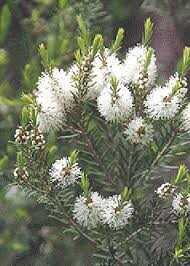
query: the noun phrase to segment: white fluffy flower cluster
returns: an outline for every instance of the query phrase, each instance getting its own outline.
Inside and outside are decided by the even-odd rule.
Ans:
[[[100,94],[97,99],[97,103],[98,109],[101,115],[108,121],[115,122],[119,122],[126,121],[132,113],[134,100],[132,95],[136,87],[140,90],[147,89],[154,84],[157,74],[156,60],[154,52],[151,57],[150,62],[146,71],[144,71],[144,67],[147,54],[148,51],[146,47],[139,45],[129,51],[126,56],[124,62],[120,62],[114,54],[107,56],[108,52],[106,51],[107,64],[103,64],[104,67],[99,68],[99,71],[94,71],[100,74],[96,76],[99,80],[95,82],[98,86]],[[112,76],[118,80],[118,87],[115,94],[113,93],[112,84],[111,85]],[[107,68],[107,77],[110,77],[105,79],[106,74],[102,72]],[[100,79],[104,75],[104,82]]]
[[[93,63],[92,75],[94,78],[94,86],[89,92],[90,97],[91,99],[95,99],[101,92],[105,87],[107,87],[111,80],[113,76],[119,79],[121,75],[121,64],[115,53],[110,53],[109,49],[105,49],[104,54],[102,55],[98,54],[95,58],[94,62]]]
[[[54,162],[56,163],[54,163],[49,171],[50,179],[50,181],[56,184],[56,186],[64,188],[70,185],[75,183],[80,177],[81,179],[81,171],[76,161],[71,163],[71,159],[66,157],[64,157],[61,159]]]
[[[96,227],[100,224],[101,220],[101,212],[103,201],[102,197],[96,192],[92,192],[89,196],[82,196],[82,195],[77,198],[75,203],[74,206],[73,213],[74,217],[80,225],[89,229],[95,228]]]
[[[186,89],[187,84],[184,78],[181,82],[179,76],[177,73],[173,76],[171,76],[169,80],[164,87],[157,87],[151,91],[151,92],[148,96],[145,102],[146,111],[149,117],[156,120],[161,119],[173,119],[178,112],[181,106],[181,104],[187,91],[187,87]]]
[[[80,225],[85,227],[89,229],[94,228],[100,225],[108,225],[112,229],[118,229],[122,228],[127,225],[129,220],[131,217],[134,210],[131,201],[127,201],[123,202],[121,200],[121,195],[115,195],[104,200],[97,192],[93,192],[86,196],[79,196],[76,200],[73,211],[74,217]]]
[[[121,123],[127,123],[126,135],[129,141],[146,145],[153,140],[153,126],[155,121],[160,120],[172,120],[181,113],[187,90],[187,85],[186,78],[181,76],[177,73],[171,76],[164,86],[155,86],[157,75],[156,57],[153,49],[140,44],[128,51],[124,60],[122,61],[118,59],[117,55],[106,48],[102,51],[97,53],[93,60],[91,57],[83,58],[82,64],[78,63],[73,64],[68,72],[54,68],[49,72],[43,72],[37,83],[36,98],[37,112],[37,121],[39,128],[42,132],[47,132],[53,129],[60,129],[63,125],[66,118],[66,114],[73,108],[75,99],[81,95],[86,100],[97,100],[97,108],[101,116],[108,122]],[[182,128],[190,133],[190,124],[189,105],[182,114]],[[77,80],[83,79],[78,89],[77,87]],[[79,93],[84,86],[84,93]]]
[[[160,198],[166,198],[171,195],[175,192],[175,187],[171,184],[168,182],[167,182],[163,184],[159,187],[157,189],[155,192],[157,193]]]
[[[157,72],[156,59],[155,54],[153,53],[150,60],[150,64],[148,66],[146,73],[144,73],[145,62],[148,50],[148,48],[143,45],[139,44],[133,48],[129,50],[129,51],[126,55],[126,57],[122,65],[122,76],[123,80],[126,84],[130,84],[133,86],[138,86],[140,90],[141,89],[146,89],[146,90],[150,88],[150,86],[154,85],[157,76]]]
[[[131,121],[128,126],[126,130],[125,129],[125,134],[126,134],[128,139],[134,143],[140,143],[144,145],[148,144],[153,138],[153,126],[150,124],[146,123],[144,119],[141,117],[137,117]]]
[[[37,89],[35,93],[38,114],[37,115],[37,121],[39,128],[42,132],[48,132],[52,129],[57,129],[61,128],[65,119],[65,113],[71,109],[73,105],[73,94],[75,90],[71,83],[71,81],[69,77],[63,69],[53,68],[50,73],[43,72],[38,80],[37,85]]]
[[[128,224],[128,222],[132,215],[134,210],[133,206],[131,202],[131,201],[122,202],[121,199],[121,195],[114,195],[113,197],[109,197],[109,198],[105,200],[105,207],[103,208],[102,215],[102,219],[103,223],[108,224],[109,227],[113,229],[118,229],[122,228]]]
[[[136,107],[135,104],[134,90],[137,88],[140,90],[149,90],[154,83],[157,75],[156,59],[154,53],[152,55],[148,66],[145,72],[145,62],[147,55],[148,49],[142,45],[138,45],[127,53],[126,57],[124,61],[119,63],[114,62],[113,58],[109,60],[109,64],[113,64],[113,68],[111,72],[111,78],[106,80],[106,84],[102,82],[103,88],[101,88],[99,96],[97,98],[97,106],[101,116],[106,120],[110,122],[127,122],[128,126],[125,132],[129,141],[136,143],[140,143],[146,146],[153,138],[153,127],[145,118],[139,117],[134,116]],[[112,78],[115,78],[117,82],[117,87],[113,89]]]
[[[90,85],[87,93],[86,98],[94,101],[104,88],[107,87],[110,82],[112,77],[117,77],[117,78],[121,76],[121,64],[115,53],[111,54],[109,49],[106,48],[103,54],[98,53],[95,57],[92,63],[92,67],[90,75],[91,76]],[[72,80],[74,76],[78,74],[78,69],[77,64],[73,64],[68,72],[68,75],[71,79]]]
[[[189,194],[185,196],[180,193],[176,195],[175,195],[173,199],[172,204],[174,211],[178,214],[183,214],[187,215],[190,211],[190,194]]]
[[[131,93],[128,88],[127,88],[122,84],[118,84],[116,91],[114,91],[110,83],[109,85],[105,86],[97,100],[97,105],[100,112],[103,117],[108,121],[116,122],[121,121],[125,121],[129,116],[132,110],[132,103],[133,101]]]

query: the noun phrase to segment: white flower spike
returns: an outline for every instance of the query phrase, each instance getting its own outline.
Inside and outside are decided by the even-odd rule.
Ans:
[[[146,145],[150,143],[153,139],[153,127],[152,125],[147,123],[142,117],[136,117],[135,119],[130,122],[126,130],[125,131],[126,136],[127,134],[127,139],[134,143],[140,143],[144,145]]]
[[[114,122],[121,122],[127,120],[127,119],[130,115],[132,110],[132,105],[133,101],[132,96],[129,90],[122,84],[118,84],[117,89],[113,90],[112,86],[109,84],[104,88],[100,94],[100,95],[97,100],[97,103],[98,109],[102,117],[103,116],[107,121]]]
[[[101,222],[101,215],[103,203],[103,199],[102,198],[98,193],[99,192],[93,192],[88,195],[90,196],[82,196],[82,195],[77,198],[75,203],[74,206],[73,212],[74,218],[80,225],[87,228],[88,229],[92,229],[97,227]]]
[[[75,183],[81,176],[81,172],[77,162],[76,161],[71,164],[70,156],[69,158],[65,157],[64,157],[61,159],[56,161],[52,166],[52,167],[49,172],[50,176],[50,180],[54,183],[55,183],[57,187],[61,187],[64,188]]]
[[[123,203],[121,201],[121,195],[115,195],[112,197],[108,197],[110,198],[106,199],[104,204],[105,206],[102,210],[102,221],[104,224],[108,224],[109,227],[116,230],[122,228],[128,224],[129,220],[132,216],[134,209],[132,204],[131,201],[127,201]]]

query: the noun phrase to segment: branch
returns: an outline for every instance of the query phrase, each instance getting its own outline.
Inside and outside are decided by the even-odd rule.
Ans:
[[[84,140],[87,145],[88,149],[92,155],[94,159],[97,163],[99,167],[104,175],[110,182],[111,184],[115,186],[115,183],[114,183],[112,178],[110,174],[107,175],[105,172],[105,168],[101,166],[103,166],[103,165],[102,161],[96,151],[93,144],[87,134],[83,126],[79,123],[76,125],[78,126]],[[106,168],[106,172],[110,173],[107,170]]]
[[[79,233],[92,244],[98,249],[99,249],[98,246],[102,244],[100,243],[99,243],[90,236],[84,232],[79,227],[77,223],[75,223],[75,222],[67,213],[61,204],[58,198],[57,197],[56,195],[53,199],[52,197],[53,203],[57,205],[63,214],[70,224],[71,225],[75,228],[78,233]]]
[[[172,132],[172,134],[170,138],[167,143],[163,148],[157,155],[157,156],[154,160],[150,166],[148,170],[144,171],[144,173],[141,178],[138,179],[137,184],[137,185],[140,184],[141,181],[145,179],[144,178],[149,176],[149,175],[153,170],[154,168],[159,162],[165,154],[166,154],[173,143],[177,135],[177,132]]]

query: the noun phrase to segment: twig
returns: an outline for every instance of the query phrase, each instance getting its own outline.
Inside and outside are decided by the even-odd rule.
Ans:
[[[98,164],[99,168],[100,168],[104,175],[111,183],[111,184],[115,186],[115,183],[113,181],[111,176],[106,174],[105,171],[105,169],[101,166],[103,165],[101,160],[99,156],[94,148],[94,147],[85,130],[83,126],[82,127],[79,123],[77,124],[82,135],[87,145],[89,150],[93,156],[93,157]]]
[[[132,144],[129,157],[129,161],[128,165],[127,172],[128,186],[130,186],[130,177],[131,171],[132,161],[134,149],[134,145]]]
[[[149,169],[147,174],[149,174],[152,170],[162,157],[163,156],[164,156],[168,149],[170,147],[174,140],[177,134],[178,133],[174,132],[173,133],[168,142],[157,156],[156,158],[152,163]]]
[[[82,231],[72,218],[67,214],[60,202],[58,198],[55,195],[55,198],[53,198],[54,203],[57,205],[58,205],[58,206],[70,224],[71,225],[86,239],[90,242],[97,248],[98,248],[98,246],[102,243],[99,243],[95,240],[89,236],[89,235]]]
[[[149,175],[160,160],[166,153],[172,144],[175,139],[175,138],[177,134],[177,132],[173,132],[172,135],[167,143],[159,153],[152,163],[147,171],[145,171],[141,178],[139,178],[138,182],[137,180],[137,185],[143,180],[144,180],[145,177],[149,176]]]

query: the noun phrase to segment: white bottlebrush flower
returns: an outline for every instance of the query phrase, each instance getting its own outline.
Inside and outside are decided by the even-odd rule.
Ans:
[[[102,91],[97,99],[97,106],[100,113],[107,121],[117,122],[126,120],[129,116],[132,110],[132,105],[133,101],[132,96],[129,90],[122,84],[118,84],[116,91],[113,90],[110,84],[109,83]]]
[[[99,225],[101,221],[100,219],[102,207],[104,201],[100,195],[96,192],[92,192],[88,195],[90,196],[81,196],[77,197],[75,202],[73,212],[74,218],[80,225],[89,229],[95,228]]]
[[[91,77],[89,87],[89,89],[86,96],[87,99],[95,100],[100,93],[104,87],[106,87],[109,82],[111,81],[111,77],[114,76],[118,78],[121,76],[121,71],[120,66],[121,68],[120,62],[115,53],[111,54],[110,53],[109,49],[105,49],[103,59],[99,52],[92,63],[92,67],[90,75]],[[79,69],[77,65],[73,64],[70,69],[68,73],[69,78],[72,80],[75,75],[78,75]],[[73,81],[73,85],[74,87],[74,83]]]
[[[186,78],[180,78],[178,73],[175,73],[177,74],[171,76],[165,86],[166,87],[156,87],[148,96],[146,102],[145,100],[145,105],[147,112],[148,115],[152,118],[156,120],[161,119],[171,119],[175,117],[181,106],[181,104],[187,92],[187,85]]]
[[[102,57],[99,53],[95,58],[93,64],[92,73],[94,85],[89,91],[88,95],[90,99],[95,99],[111,80],[111,77],[114,76],[119,79],[121,75],[121,66],[120,62],[115,53],[111,54],[110,53],[109,49],[105,49],[104,56]]]
[[[37,111],[37,123],[39,130],[43,133],[49,132],[49,131],[53,130],[57,130],[61,128],[62,128],[63,125],[65,120],[65,114],[60,104],[57,103],[51,93],[46,93],[43,95],[41,94],[36,97]]]
[[[157,189],[155,192],[157,193],[160,198],[165,198],[173,194],[175,190],[175,187],[168,182],[167,182],[163,184],[159,187]]]
[[[188,132],[189,134],[190,132],[190,105],[189,103],[183,111],[182,114],[182,120],[181,118],[182,122],[182,129]]]
[[[147,89],[154,85],[157,76],[157,72],[156,59],[154,52],[151,57],[150,63],[148,66],[147,71],[148,72],[144,73],[144,66],[148,48],[142,45],[138,45],[133,48],[129,50],[124,61],[122,65],[122,78],[124,83],[128,84],[132,84],[134,86],[138,86],[140,89],[142,86],[142,89],[146,88]]]
[[[114,229],[118,229],[122,228],[128,224],[128,221],[131,217],[134,210],[133,206],[131,202],[132,201],[121,202],[121,195],[115,195],[111,197],[110,197],[104,201],[104,207],[102,208],[101,215],[102,223],[107,224],[110,228]]]
[[[146,123],[142,117],[136,117],[135,119],[130,122],[126,130],[125,131],[126,136],[127,134],[127,139],[134,143],[140,143],[144,145],[148,144],[149,142],[153,140],[153,126],[150,124]]]
[[[172,202],[172,206],[174,210],[177,214],[188,214],[190,211],[190,194],[186,195],[188,196],[184,196],[180,193],[176,195],[175,195]]]
[[[176,94],[183,98],[186,94],[188,89],[187,88],[187,81],[186,77],[180,78],[178,73],[176,72],[174,75],[170,76],[169,80],[166,84],[166,87],[169,87],[171,91],[176,89],[174,88],[177,87],[177,89]]]
[[[77,162],[76,161],[71,163],[71,159],[66,157],[64,157],[61,159],[56,161],[52,166],[49,172],[51,181],[56,183],[56,185],[61,187],[64,188],[70,185],[75,183],[81,176],[81,172]]]
[[[150,118],[152,118],[156,120],[163,119],[171,119],[175,117],[180,108],[182,100],[181,94],[177,93],[173,95],[172,88],[170,87],[156,87],[148,96],[145,102],[146,111]]]
[[[50,73],[44,72],[42,72],[42,73],[38,80],[37,85],[37,95],[42,95],[42,96],[47,94],[49,93],[56,99],[53,101],[57,101],[59,105],[61,105],[64,110],[66,111],[72,108],[74,99],[73,96],[75,89],[72,85],[72,83],[70,79],[70,77],[63,69],[53,68]]]

